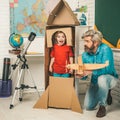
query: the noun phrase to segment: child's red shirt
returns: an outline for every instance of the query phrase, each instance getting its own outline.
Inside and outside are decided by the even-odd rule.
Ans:
[[[60,46],[59,46],[56,44],[55,44],[51,52],[50,56],[55,58],[55,60],[53,66],[53,72],[57,73],[62,74],[66,73],[66,65],[70,63],[69,58],[69,57],[73,57],[73,52],[71,47],[66,45]]]

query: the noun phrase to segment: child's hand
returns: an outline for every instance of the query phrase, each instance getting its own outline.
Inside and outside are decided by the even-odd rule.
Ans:
[[[69,71],[70,74],[73,74],[73,70],[71,68]]]
[[[49,68],[50,73],[51,72],[53,72],[53,70],[51,66]]]

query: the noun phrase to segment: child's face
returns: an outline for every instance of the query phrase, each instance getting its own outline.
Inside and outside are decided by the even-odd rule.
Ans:
[[[64,34],[63,33],[59,33],[56,38],[58,46],[59,45],[60,46],[64,45],[66,40],[64,39],[66,39]]]

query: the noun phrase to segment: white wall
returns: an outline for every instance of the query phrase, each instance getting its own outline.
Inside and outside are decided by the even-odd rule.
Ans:
[[[10,23],[9,18],[9,0],[4,0],[0,1],[0,67],[1,65],[0,70],[0,80],[2,78],[2,74],[3,62],[3,58],[5,57],[9,57],[9,55],[8,50],[10,46],[9,47],[9,42],[8,42],[10,30],[9,27],[9,21]]]

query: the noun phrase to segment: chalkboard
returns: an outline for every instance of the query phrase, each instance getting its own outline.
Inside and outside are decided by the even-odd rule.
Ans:
[[[109,42],[116,47],[119,39],[120,37],[120,12],[119,14],[120,10],[120,0],[95,0],[95,24],[98,30],[99,30],[103,33],[104,39],[105,39]]]

